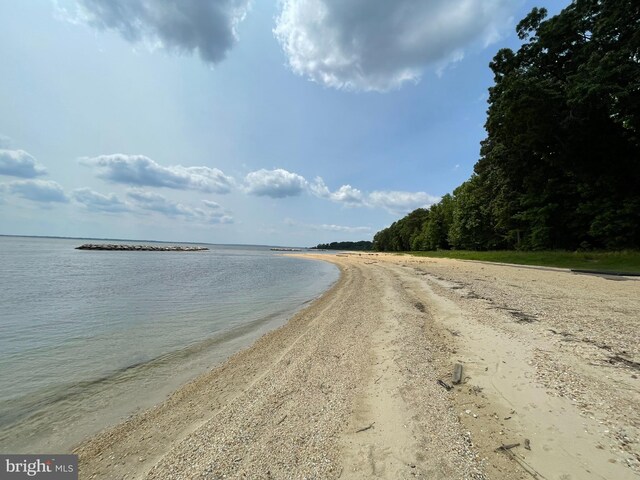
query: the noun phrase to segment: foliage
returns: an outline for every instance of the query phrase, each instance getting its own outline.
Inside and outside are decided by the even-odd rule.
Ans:
[[[311,249],[334,250],[345,250],[366,251],[370,251],[373,247],[373,243],[370,241],[360,241],[354,242],[347,241],[343,242],[334,242],[327,244],[319,244]]]
[[[640,239],[640,3],[630,0],[576,0],[556,16],[546,20],[546,10],[534,8],[517,26],[517,33],[523,43],[517,52],[501,48],[490,64],[495,82],[489,91],[489,106],[486,124],[487,136],[481,145],[480,156],[471,178],[428,210],[418,209],[374,236],[374,245],[378,250],[399,251],[405,250],[466,249],[475,250],[508,249],[528,250],[594,248],[606,249],[639,248]]]

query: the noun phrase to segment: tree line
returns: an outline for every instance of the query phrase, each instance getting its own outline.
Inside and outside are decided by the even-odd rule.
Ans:
[[[546,9],[534,8],[517,26],[516,32],[523,43],[517,51],[505,48],[498,51],[490,65],[494,75],[494,85],[490,88],[486,124],[487,138],[481,142],[480,157],[470,178],[429,208],[416,210],[374,235],[374,248],[385,251],[451,249],[517,249],[530,250],[553,249],[618,249],[640,248],[640,3],[635,0],[575,0],[560,13],[548,19]]]
[[[334,250],[347,250],[364,251],[368,251],[373,249],[373,243],[370,241],[358,241],[354,242],[348,241],[343,242],[333,242],[325,244],[319,244],[311,249]]]

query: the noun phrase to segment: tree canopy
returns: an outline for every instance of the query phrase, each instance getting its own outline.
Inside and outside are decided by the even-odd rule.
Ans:
[[[418,209],[374,236],[374,246],[381,250],[475,249],[514,249],[639,248],[640,239],[640,3],[632,0],[575,0],[559,14],[548,19],[546,9],[534,8],[517,26],[518,37],[524,42],[518,50],[500,49],[489,65],[494,74],[494,84],[489,90],[489,106],[486,124],[487,137],[481,144],[480,156],[471,178],[427,210]]]
[[[325,244],[319,244],[311,249],[336,250],[344,250],[367,251],[372,250],[373,245],[371,241],[346,241],[344,242],[333,242]]]

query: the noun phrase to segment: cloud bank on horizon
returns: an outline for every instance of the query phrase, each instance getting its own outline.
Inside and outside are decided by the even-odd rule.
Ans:
[[[103,194],[86,187],[76,188],[68,195],[60,184],[54,181],[30,178],[46,174],[46,169],[29,154],[22,150],[0,150],[0,175],[28,178],[0,184],[0,193],[7,193],[35,202],[46,204],[74,202],[93,212],[113,214],[146,211],[158,213],[171,218],[182,218],[208,224],[232,223],[234,218],[216,202],[206,199],[202,201],[203,207],[195,207],[173,201],[158,193],[146,190],[142,187],[163,189],[190,190],[201,193],[228,194],[234,189],[241,193],[281,200],[306,194],[349,207],[381,208],[393,214],[404,214],[421,207],[426,207],[438,201],[438,197],[423,192],[381,191],[364,192],[346,183],[332,192],[319,175],[310,183],[304,176],[280,168],[255,170],[248,173],[241,182],[215,168],[200,166],[185,167],[180,165],[164,166],[143,155],[113,154],[79,158],[78,163],[93,169],[96,177],[108,183],[127,186],[127,200],[122,200],[114,193]],[[308,228],[341,232],[366,231],[345,227],[333,228],[328,223],[320,226],[304,225]]]
[[[110,183],[121,184],[133,187],[149,187],[199,191],[206,193],[228,194],[235,187],[239,191],[251,195],[281,199],[298,196],[306,192],[318,198],[325,199],[350,207],[361,207],[382,208],[393,214],[403,214],[421,207],[426,207],[438,201],[439,197],[422,192],[386,191],[374,191],[367,194],[350,185],[342,185],[336,191],[331,191],[319,176],[311,183],[302,175],[279,168],[269,170],[263,169],[249,172],[240,183],[217,168],[201,166],[186,167],[179,165],[165,167],[143,155],[129,155],[120,153],[80,159],[80,164],[94,168],[97,177]],[[108,200],[95,198],[97,202],[87,201],[93,205]]]

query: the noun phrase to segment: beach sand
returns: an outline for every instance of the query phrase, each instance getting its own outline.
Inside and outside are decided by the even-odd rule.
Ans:
[[[631,479],[640,477],[640,280],[578,275],[565,270],[523,267],[384,254],[301,255],[334,263],[343,271],[340,280],[326,293],[284,325],[174,393],[166,401],[84,442],[74,451],[80,455],[80,479],[304,478],[389,479]],[[447,391],[438,380],[451,386],[454,364],[463,365],[462,383]],[[501,445],[516,445],[512,449],[497,450]]]

